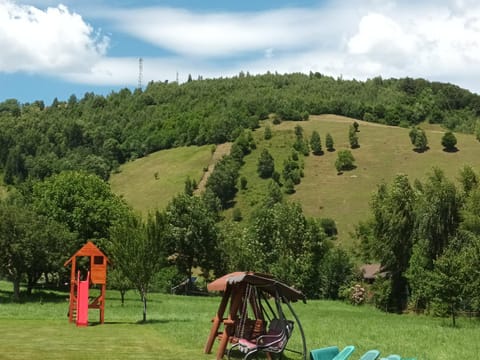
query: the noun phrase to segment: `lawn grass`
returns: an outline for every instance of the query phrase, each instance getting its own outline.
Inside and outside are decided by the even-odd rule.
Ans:
[[[311,155],[302,159],[305,163],[305,176],[296,188],[296,192],[287,198],[301,203],[305,215],[315,217],[329,217],[336,221],[339,231],[338,240],[347,245],[352,245],[351,233],[359,221],[367,219],[370,215],[369,204],[372,195],[382,181],[390,183],[396,174],[407,173],[412,183],[415,179],[424,180],[434,166],[441,168],[449,179],[455,180],[463,166],[468,164],[478,171],[480,167],[480,144],[473,135],[456,134],[459,152],[446,153],[441,146],[442,132],[435,126],[426,131],[430,149],[423,153],[414,152],[408,135],[409,129],[381,125],[357,120],[360,125],[358,132],[360,148],[351,150],[356,160],[356,169],[338,175],[334,165],[338,150],[349,148],[348,135],[348,127],[355,120],[335,115],[310,116],[309,122],[283,122],[279,125],[271,125],[273,136],[271,140],[264,140],[262,128],[255,133],[258,148],[245,158],[245,163],[240,174],[248,179],[248,189],[239,191],[235,201],[244,216],[248,217],[252,208],[265,192],[267,180],[260,179],[256,172],[258,158],[263,148],[267,148],[275,159],[275,168],[281,172],[284,159],[289,156],[295,136],[293,130],[297,124],[304,128],[304,136],[309,139],[313,130],[319,131],[325,150],[325,136],[328,131],[335,141],[335,152],[326,152],[321,156]]]
[[[208,167],[212,155],[211,146],[191,146],[160,151],[149,155],[143,158],[125,164],[120,167],[120,172],[112,175],[110,181],[112,189],[115,193],[124,197],[127,202],[135,209],[144,214],[156,209],[163,209],[174,196],[184,190],[185,180],[189,177],[198,183],[203,175],[204,168]]]
[[[0,359],[192,359],[214,360],[218,344],[214,345],[212,354],[204,354],[203,350],[209,333],[212,319],[220,302],[220,297],[190,297],[162,294],[151,294],[148,303],[148,321],[145,325],[137,322],[141,317],[142,308],[138,295],[133,291],[128,291],[125,306],[121,306],[118,291],[108,290],[104,325],[95,325],[99,313],[91,310],[90,314],[91,326],[80,329],[69,323],[66,314],[68,308],[67,293],[37,293],[22,304],[9,302],[11,285],[0,281]],[[460,318],[458,328],[449,327],[449,319],[434,318],[418,315],[395,315],[383,313],[369,306],[355,307],[345,303],[329,301],[310,301],[306,304],[296,303],[294,307],[302,323],[306,336],[308,349],[334,345],[341,347],[351,344],[358,347],[352,359],[358,359],[361,353],[375,347],[384,354],[397,353],[405,357],[410,356],[422,360],[477,359],[480,352],[480,323],[478,319]],[[299,331],[295,329],[289,347],[299,348]],[[287,353],[289,360],[299,358]]]

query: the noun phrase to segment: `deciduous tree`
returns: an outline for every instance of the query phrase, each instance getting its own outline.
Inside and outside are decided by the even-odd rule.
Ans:
[[[79,248],[88,240],[108,238],[108,228],[115,222],[122,218],[128,210],[127,204],[112,192],[109,185],[97,176],[81,172],[68,171],[53,176],[40,183],[35,184],[33,190],[33,204],[37,212],[68,226],[69,230],[78,234],[78,243],[72,244],[69,252]]]
[[[373,232],[375,243],[372,249],[375,253],[375,257],[380,261],[383,269],[388,272],[391,282],[391,290],[389,298],[389,303],[392,308],[397,311],[403,310],[406,305],[407,291],[407,282],[405,277],[405,273],[408,267],[412,251],[416,216],[414,209],[415,201],[415,194],[410,184],[406,175],[397,175],[390,187],[384,184],[380,186],[374,195],[371,204],[374,219]]]
[[[31,209],[22,205],[10,204],[3,201],[0,205],[0,274],[2,274],[13,283],[13,292],[14,300],[18,301],[20,297],[20,282],[27,279],[27,291],[31,292],[32,288],[43,273],[59,271],[68,256],[65,252],[66,245],[73,237],[65,227],[51,219],[38,215]]]
[[[247,250],[254,262],[252,266],[257,271],[270,273],[289,284],[293,285],[309,294],[318,293],[319,283],[318,265],[326,252],[326,238],[320,225],[316,221],[307,219],[304,215],[300,205],[286,202],[278,202],[269,207],[262,206],[254,211],[247,241]]]
[[[190,282],[192,275],[192,270],[196,267],[203,268],[207,274],[209,270],[216,270],[221,264],[220,256],[218,254],[218,231],[216,223],[216,214],[212,213],[200,197],[182,194],[175,197],[168,205],[166,209],[166,218],[168,222],[170,235],[167,244],[168,254],[173,260],[179,272],[185,276]]]
[[[145,223],[138,215],[130,214],[117,223],[110,229],[111,241],[109,244],[109,251],[112,255],[115,265],[119,270],[134,286],[140,294],[143,306],[143,314],[142,321],[147,322],[147,296],[154,277],[159,272],[162,267],[166,266],[165,241],[167,234],[167,222],[164,214],[158,213],[154,216],[150,216]]]

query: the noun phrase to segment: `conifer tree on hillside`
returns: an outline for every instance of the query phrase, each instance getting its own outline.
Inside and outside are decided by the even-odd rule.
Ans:
[[[410,130],[409,135],[412,145],[414,145],[414,150],[418,152],[423,152],[427,150],[428,150],[428,140],[425,131],[420,128],[414,127]]]
[[[359,132],[359,125],[357,121],[354,121],[353,124],[353,126],[356,132]]]
[[[349,139],[350,147],[353,149],[355,149],[359,147],[358,136],[354,125],[350,125],[349,130]]]
[[[325,144],[326,144],[327,151],[331,152],[335,150],[334,147],[334,142],[333,138],[330,133],[327,133],[326,136]]]
[[[321,142],[321,139],[319,134],[317,131],[313,131],[311,136],[310,143],[311,148],[314,155],[322,155],[323,153]]]

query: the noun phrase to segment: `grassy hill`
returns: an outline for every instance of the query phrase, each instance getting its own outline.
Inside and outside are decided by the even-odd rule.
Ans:
[[[305,163],[305,176],[290,199],[301,203],[306,215],[317,217],[329,217],[335,220],[339,229],[339,240],[350,243],[349,234],[357,223],[369,217],[369,202],[373,193],[381,182],[390,182],[397,173],[408,174],[412,182],[416,179],[423,180],[435,165],[444,170],[447,176],[452,179],[457,177],[460,169],[467,163],[476,169],[480,169],[480,144],[472,135],[456,134],[459,152],[445,153],[441,145],[442,129],[431,126],[426,130],[430,149],[424,153],[413,152],[408,134],[409,130],[404,128],[387,126],[356,120],[360,125],[358,132],[360,148],[351,151],[356,159],[356,169],[338,175],[334,165],[338,150],[349,148],[348,135],[348,128],[354,119],[331,115],[311,116],[308,122],[283,122],[279,125],[271,125],[273,136],[270,140],[263,140],[263,129],[255,133],[258,148],[245,158],[245,164],[240,173],[248,179],[248,188],[238,193],[236,203],[245,218],[250,213],[251,207],[257,203],[265,191],[268,180],[261,180],[256,173],[257,160],[263,148],[267,148],[274,158],[277,171],[282,169],[284,159],[290,155],[295,136],[294,127],[299,124],[303,127],[305,136],[309,139],[313,130],[319,131],[325,149],[325,136],[328,131],[333,136],[336,151],[319,156],[311,155],[302,159]]]
[[[111,176],[110,183],[113,191],[124,198],[133,208],[144,214],[152,210],[164,208],[173,196],[183,191],[186,178],[189,177],[199,182],[212,157],[212,146],[191,146],[160,151],[121,166],[119,172]]]
[[[352,150],[356,163],[356,169],[338,175],[334,165],[338,150],[349,148],[348,137],[348,129],[354,119],[333,115],[311,116],[309,121],[301,122],[285,121],[278,125],[270,125],[274,136],[269,140],[265,140],[263,127],[253,133],[258,147],[244,159],[245,163],[239,174],[248,180],[247,189],[238,191],[235,201],[245,220],[265,193],[268,182],[257,175],[257,160],[263,148],[267,148],[274,158],[276,171],[281,172],[284,160],[290,156],[295,138],[294,129],[295,125],[301,125],[308,140],[313,130],[319,131],[325,149],[325,136],[328,131],[333,136],[336,151],[319,156],[311,155],[303,158],[305,165],[304,172],[305,176],[297,187],[295,194],[288,196],[289,200],[300,202],[307,216],[332,218],[336,221],[339,231],[339,241],[347,244],[351,243],[350,234],[357,223],[370,217],[369,202],[373,193],[381,182],[390,182],[396,174],[403,173],[408,175],[412,182],[416,179],[423,180],[434,166],[442,168],[450,179],[455,179],[464,165],[468,164],[480,170],[480,144],[472,135],[456,134],[459,152],[451,153],[444,152],[440,142],[444,131],[436,126],[425,126],[430,149],[423,153],[414,152],[408,135],[409,129],[387,126],[356,120],[359,124],[359,138],[360,148]],[[145,213],[148,209],[163,208],[175,194],[183,190],[184,180],[189,176],[199,181],[212,156],[210,146],[180,148],[158,152],[122,166],[120,173],[112,176],[111,182],[113,190],[124,197],[133,207]],[[159,173],[159,180],[155,179],[154,172]],[[231,215],[232,209],[226,212],[227,217]]]

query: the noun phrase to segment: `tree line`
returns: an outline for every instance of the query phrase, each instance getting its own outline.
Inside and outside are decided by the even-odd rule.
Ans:
[[[379,77],[363,81],[337,79],[317,73],[303,74],[285,74],[269,73],[254,76],[242,73],[234,77],[191,81],[183,84],[159,82],[152,82],[143,90],[123,89],[104,96],[88,92],[81,99],[72,94],[65,102],[55,99],[49,106],[40,101],[22,104],[13,98],[0,102],[0,164],[6,184],[18,184],[30,179],[42,179],[65,170],[79,170],[94,173],[104,179],[121,164],[159,150],[178,146],[212,144],[235,140],[243,130],[256,128],[261,120],[275,113],[274,122],[285,120],[305,120],[310,115],[330,113],[391,125],[407,126],[416,125],[424,121],[441,124],[449,130],[480,134],[480,97],[454,85],[409,78],[397,79],[383,79]]]

